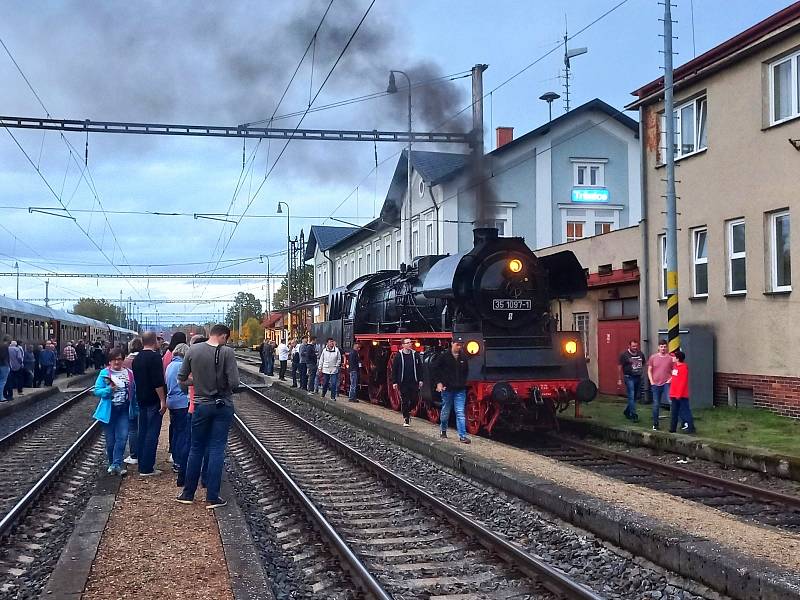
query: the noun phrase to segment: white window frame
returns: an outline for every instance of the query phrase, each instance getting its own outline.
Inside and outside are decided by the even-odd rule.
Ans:
[[[769,93],[768,95],[770,104],[769,113],[771,126],[783,123],[796,118],[800,116],[800,92],[798,79],[800,76],[800,50],[789,55],[784,56],[768,64],[769,76]],[[790,83],[790,88],[792,96],[792,104],[790,115],[781,119],[776,119],[775,112],[775,79],[774,75],[776,67],[786,62],[790,63],[791,68]]]
[[[707,145],[700,147],[700,135],[701,125],[706,129],[706,141],[708,137],[708,133],[707,129],[708,125],[706,121],[701,121],[702,113],[699,106],[704,102],[706,106],[706,118],[707,120],[708,106],[707,94],[704,94],[674,107],[673,112],[673,117],[675,121],[675,161],[698,154],[707,150]],[[681,110],[693,104],[694,134],[694,150],[684,153],[682,151],[683,144],[681,126]],[[665,114],[663,111],[660,116],[661,127],[660,136],[661,141],[660,146],[662,153],[659,164],[665,164],[666,160],[666,153],[669,149],[667,144],[666,135],[666,125]]]
[[[745,219],[734,219],[726,223],[727,269],[727,293],[730,295],[745,295],[747,292],[747,271],[746,250],[747,228]],[[745,285],[744,289],[733,289],[733,260],[745,260]],[[745,234],[745,251],[734,252],[734,234],[733,229],[737,226],[743,226]]]
[[[668,268],[667,263],[667,243],[665,234],[658,235],[658,246],[660,267],[659,270],[659,299],[663,300],[667,300],[667,272]]]
[[[589,339],[590,317],[589,312],[573,312],[573,330],[577,331],[581,335],[585,358],[589,358]],[[585,324],[584,328],[579,327],[579,322]]]
[[[400,269],[400,265],[403,261],[402,244],[402,240],[400,232],[396,231],[394,234],[394,248],[393,253],[395,257],[395,269]]]
[[[609,159],[576,158],[572,158],[573,166],[573,187],[588,188],[601,188],[605,187],[605,164]],[[597,178],[594,184],[591,183],[591,172],[592,168],[597,168]],[[585,177],[583,183],[579,183],[579,171],[585,168]]]
[[[791,283],[788,285],[778,285],[777,280],[777,238],[776,231],[777,219],[783,217],[789,218],[790,214],[789,210],[783,210],[771,213],[769,217],[770,235],[769,233],[770,245],[770,251],[771,291],[776,292],[790,292],[792,289]],[[790,249],[791,247],[791,237],[790,239]],[[790,272],[790,281],[791,279],[791,270]]]
[[[391,234],[384,235],[383,241],[385,249],[385,255],[384,260],[386,269],[392,269],[392,238]]]
[[[372,259],[371,246],[366,249],[366,269],[365,274],[369,274],[373,273],[373,266]]]
[[[341,286],[342,284],[342,277],[341,260],[337,259],[336,264],[336,270],[337,286]]]
[[[699,298],[708,297],[709,282],[708,263],[708,246],[709,244],[707,227],[701,227],[692,230],[692,285],[693,297]],[[698,292],[697,287],[697,265],[706,264],[706,292]],[[706,250],[706,257],[698,258],[700,233],[705,234]]]
[[[620,205],[592,204],[583,204],[577,205],[573,203],[562,203],[558,205],[561,213],[561,242],[567,242],[566,227],[567,222],[584,222],[584,235],[582,239],[596,235],[601,235],[594,233],[596,223],[610,223],[612,232],[620,228],[620,216],[624,207]],[[608,216],[596,211],[610,211],[613,216]],[[584,214],[575,214],[579,212]]]
[[[587,221],[584,219],[582,220],[577,217],[567,219],[565,226],[564,233],[566,243],[586,238]],[[582,234],[584,234],[579,237],[573,236],[571,240],[568,232],[568,228],[569,224],[578,225],[582,225]]]
[[[503,223],[503,232],[501,237],[513,237],[513,209],[517,207],[518,203],[498,203],[490,205],[487,210],[488,214],[491,215],[488,219],[489,223],[493,223],[496,228],[497,222],[502,221]]]
[[[420,217],[413,217],[411,225],[411,238],[412,258],[415,257],[420,256],[420,251],[419,253],[420,245],[419,241],[420,233]]]

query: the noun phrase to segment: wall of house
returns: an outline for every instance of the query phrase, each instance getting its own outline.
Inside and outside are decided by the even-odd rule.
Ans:
[[[785,209],[795,223],[800,223],[800,198],[797,193],[800,176],[800,154],[787,142],[787,138],[800,138],[800,119],[769,128],[766,116],[770,103],[768,61],[800,45],[800,36],[794,35],[676,92],[676,107],[683,101],[705,94],[707,98],[707,149],[677,161],[679,295],[681,328],[708,324],[716,335],[716,401],[724,405],[737,388],[752,391],[754,404],[795,416],[800,405],[800,358],[794,348],[800,336],[797,292],[775,293],[771,269],[770,214]],[[654,295],[649,329],[653,332],[666,327],[666,306],[661,296],[660,238],[664,225],[664,169],[658,164],[661,103],[645,108],[647,163],[647,200],[650,222],[648,275]],[[746,293],[732,295],[729,283],[729,221],[744,218],[745,236]],[[693,239],[699,229],[707,230],[708,295],[697,294],[693,288]],[[790,246],[793,286],[800,285],[800,250],[797,233],[791,232]]]

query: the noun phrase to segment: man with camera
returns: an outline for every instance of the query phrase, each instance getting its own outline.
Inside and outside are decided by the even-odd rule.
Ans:
[[[209,338],[206,342],[192,345],[186,353],[177,380],[184,389],[188,389],[190,376],[194,387],[195,407],[191,425],[191,443],[183,491],[177,498],[178,502],[189,504],[193,502],[204,456],[208,449],[207,500],[207,508],[211,509],[224,506],[227,502],[219,496],[225,448],[234,412],[233,394],[240,386],[238,367],[233,349],[225,346],[231,330],[223,324],[216,324],[211,328]]]

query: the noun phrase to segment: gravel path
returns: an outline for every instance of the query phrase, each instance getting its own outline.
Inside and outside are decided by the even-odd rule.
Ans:
[[[611,546],[589,534],[540,511],[532,505],[438,465],[407,450],[356,428],[348,423],[274,390],[269,395],[340,438],[458,508],[472,514],[476,519],[523,546],[528,550],[611,599],[643,599],[684,600],[704,598],[716,599],[722,596],[704,587],[685,580],[650,563]],[[416,429],[435,429],[426,421],[414,420]]]
[[[139,478],[134,465],[123,482],[96,556],[82,600],[116,600],[122,598],[139,598],[165,600],[232,600],[226,563],[215,516],[200,502],[185,506],[174,501],[178,492],[166,452],[169,419],[166,413],[160,437],[157,467],[164,471],[160,476]]]

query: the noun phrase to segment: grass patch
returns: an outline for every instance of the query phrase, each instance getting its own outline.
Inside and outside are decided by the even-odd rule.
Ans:
[[[723,407],[692,409],[697,431],[696,437],[732,444],[743,447],[757,447],[792,456],[800,456],[800,420],[787,418],[763,409],[755,409]],[[624,418],[625,401],[617,397],[600,395],[597,400],[589,404],[582,405],[582,413],[596,422],[610,426],[627,426],[644,430],[650,430],[652,425],[652,405],[638,405],[639,423],[633,423]],[[668,431],[669,411],[662,408],[660,426],[662,431]],[[571,416],[569,409],[564,413]]]

